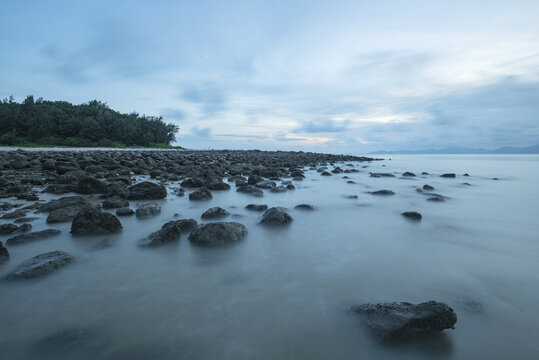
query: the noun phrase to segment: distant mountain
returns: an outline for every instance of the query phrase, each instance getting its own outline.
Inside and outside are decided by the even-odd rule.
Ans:
[[[440,149],[412,150],[384,151],[386,150],[376,151],[369,154],[539,154],[539,144],[531,146],[522,148],[512,147],[503,147],[492,150],[484,149],[469,148],[459,147],[448,147]]]

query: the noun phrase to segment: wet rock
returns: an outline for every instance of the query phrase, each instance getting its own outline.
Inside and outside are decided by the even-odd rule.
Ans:
[[[462,185],[467,186],[471,186],[471,184],[466,182],[465,182],[463,183],[462,184]]]
[[[229,184],[222,182],[216,182],[207,186],[207,190],[208,189],[213,191],[214,190],[220,191],[221,190],[228,190],[231,188]]]
[[[130,216],[135,214],[135,211],[132,209],[128,207],[124,207],[126,208],[120,208],[116,210],[116,215],[119,216]]]
[[[144,219],[152,217],[157,215],[161,213],[161,208],[158,204],[154,203],[146,203],[139,206],[136,211],[136,217],[142,219]]]
[[[354,184],[356,183],[352,180],[348,180],[347,183],[348,184]]]
[[[422,215],[418,212],[414,211],[408,211],[402,213],[403,216],[412,220],[414,220],[418,221],[422,219]]]
[[[256,183],[264,181],[264,179],[260,176],[255,174],[251,174],[248,179],[247,182],[249,185],[255,185]]]
[[[286,189],[284,186],[278,186],[273,188],[269,191],[271,192],[276,193],[282,193],[287,191],[287,187]]]
[[[375,191],[369,192],[370,194],[375,195],[394,195],[395,193],[393,191],[389,190],[379,190]]]
[[[401,175],[404,177],[416,177],[416,175],[414,173],[410,172],[405,172]]]
[[[395,175],[391,173],[370,173],[370,177],[377,177],[375,178],[384,177],[395,177]]]
[[[38,209],[39,212],[50,212],[54,210],[63,208],[67,207],[86,206],[91,206],[83,197],[79,196],[71,196],[67,197],[63,197],[59,199],[53,200],[45,204],[41,205]]]
[[[248,204],[245,208],[248,210],[261,212],[262,211],[266,211],[268,208],[268,206],[266,205]]]
[[[146,238],[141,241],[139,245],[142,247],[153,247],[180,240],[180,227],[172,221],[163,225],[161,229],[152,233]]]
[[[0,263],[1,263],[8,260],[10,255],[6,247],[5,248],[3,244],[0,240]]]
[[[262,181],[260,181],[255,184],[255,187],[263,189],[272,189],[276,187],[276,183],[274,181],[264,180]]]
[[[41,254],[25,261],[21,264],[12,272],[6,275],[5,279],[9,280],[34,278],[46,275],[76,261],[76,258],[69,254],[62,251],[54,251],[42,254]]]
[[[167,194],[166,188],[162,185],[150,182],[145,181],[131,186],[127,189],[129,190],[128,200],[154,200],[166,198]]]
[[[442,202],[446,200],[447,199],[443,196],[438,194],[434,194],[435,193],[431,194],[427,194],[431,197],[427,198],[427,201],[440,202]]]
[[[107,188],[106,196],[110,198],[113,197],[124,199],[127,199],[129,196],[129,190],[126,184],[120,181],[118,181],[109,185]]]
[[[14,236],[7,239],[6,244],[9,245],[17,245],[45,239],[55,236],[61,233],[61,230],[51,229],[47,229],[45,230],[20,234]]]
[[[286,189],[289,190],[295,190],[295,186],[292,184],[288,184],[287,186],[286,184]]]
[[[101,194],[105,193],[107,189],[107,185],[103,182],[98,179],[91,177],[86,176],[80,179],[76,187],[75,188],[75,192],[82,194]]]
[[[423,185],[423,190],[428,191],[435,190],[435,188],[434,187],[427,184]]]
[[[190,178],[185,180],[180,183],[181,186],[187,188],[197,188],[202,187],[204,186],[204,182],[201,179],[197,178]]]
[[[287,213],[285,208],[279,207],[273,207],[264,212],[260,223],[270,225],[282,225],[289,224],[293,220],[291,216]]]
[[[83,208],[75,217],[71,225],[71,233],[74,235],[88,235],[95,234],[112,233],[120,231],[123,227],[117,217],[109,213],[103,212],[95,208]]]
[[[295,205],[295,209],[302,210],[313,210],[316,208],[312,205],[308,204],[300,204],[296,206]]]
[[[321,171],[321,176],[332,176],[332,175],[331,173],[327,171],[323,171],[322,173]]]
[[[0,225],[0,235],[6,235],[11,233],[17,230],[18,228],[18,226],[13,224],[7,223],[9,224],[4,224]]]
[[[363,321],[375,337],[382,341],[387,342],[404,339],[414,338],[421,335],[434,334],[438,333],[446,329],[454,329],[457,317],[453,309],[444,303],[433,301],[430,301],[418,304],[413,304],[405,302],[398,302],[374,304],[365,304],[352,307],[352,311],[360,315]]]
[[[104,209],[114,209],[127,207],[129,206],[129,202],[125,200],[115,197],[117,198],[110,198],[105,200],[102,205]]]
[[[497,181],[500,179],[496,177],[495,177],[490,180],[493,180]]]
[[[293,170],[295,171],[291,171],[290,176],[294,178],[305,178],[305,176],[303,172],[299,170]]]
[[[163,226],[169,226],[173,224],[179,228],[182,233],[184,232],[188,232],[194,229],[198,224],[196,220],[194,219],[180,219],[182,220],[177,220],[168,222]]]
[[[92,208],[89,204],[87,205],[74,205],[56,209],[51,211],[48,216],[46,220],[47,223],[55,223],[68,222],[73,220],[78,213],[82,210],[86,208]]]
[[[256,197],[262,197],[263,195],[263,191],[259,189],[252,185],[239,185],[237,188],[237,192],[246,193]]]
[[[226,217],[227,216],[231,214],[226,210],[220,207],[212,207],[204,212],[201,216],[202,219],[214,219]]]
[[[32,225],[27,223],[25,223],[21,225],[18,230],[19,232],[26,233],[32,230]]]
[[[463,174],[463,176],[467,177],[471,176],[467,173]]]
[[[15,219],[23,217],[25,217],[27,213],[27,211],[22,209],[21,209],[5,214],[0,217],[0,219]]]
[[[457,176],[453,173],[445,173],[441,175],[440,176],[440,177],[445,178],[454,178]]]
[[[213,198],[213,197],[210,191],[206,188],[201,188],[189,194],[189,200],[198,201],[205,200],[209,200]]]
[[[215,222],[211,223],[198,225],[191,233],[189,237],[190,242],[197,245],[206,246],[219,246],[237,242],[245,238],[248,232],[245,226],[237,222]]]
[[[350,199],[358,199],[358,196],[356,195],[344,195],[345,198]]]

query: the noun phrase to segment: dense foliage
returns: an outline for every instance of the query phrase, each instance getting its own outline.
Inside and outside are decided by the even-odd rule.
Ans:
[[[41,98],[34,101],[34,96],[29,96],[21,103],[14,102],[13,97],[0,101],[0,145],[91,146],[115,147],[136,146],[146,147],[150,146],[165,147],[175,140],[175,133],[179,130],[177,126],[163,122],[163,117],[143,116],[136,113],[123,114],[111,109],[104,103],[94,100],[84,104],[76,105],[63,101],[45,101]]]

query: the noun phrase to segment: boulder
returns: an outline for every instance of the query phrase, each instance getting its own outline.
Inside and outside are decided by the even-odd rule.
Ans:
[[[0,235],[6,235],[11,233],[17,230],[19,226],[9,223],[5,224],[0,225]]]
[[[196,220],[192,219],[180,219],[182,220],[177,220],[168,222],[163,226],[171,225],[173,224],[179,227],[181,233],[182,232],[188,232],[195,228],[198,224]]]
[[[263,191],[259,189],[252,185],[239,185],[237,188],[237,192],[246,193],[256,197],[262,197],[263,195]]]
[[[287,190],[287,188],[283,186],[278,186],[273,188],[269,191],[271,192],[278,193],[286,192]]]
[[[331,173],[327,171],[325,171],[321,172],[321,175],[324,176],[332,176],[332,175]]]
[[[218,190],[216,191],[223,190],[228,190],[231,188],[229,184],[222,182],[215,182],[207,186],[208,189],[213,191],[214,190]]]
[[[51,211],[48,216],[46,220],[47,223],[56,223],[67,222],[72,221],[79,212],[85,208],[92,208],[89,204],[87,205],[74,205],[56,209]]]
[[[82,194],[104,194],[107,190],[107,185],[103,182],[98,179],[88,176],[86,176],[81,178],[75,188],[75,192]]]
[[[139,245],[142,247],[153,247],[176,241],[180,239],[180,227],[174,223],[169,222],[163,225],[161,229],[156,231],[152,233],[146,238],[141,241]]]
[[[120,231],[123,227],[117,217],[109,213],[103,212],[98,209],[89,207],[82,210],[75,216],[71,225],[71,233],[74,235],[88,235],[95,234],[112,233]]]
[[[395,193],[393,191],[389,190],[377,190],[379,191],[376,191],[368,192],[373,195],[394,195]]]
[[[107,187],[106,197],[115,197],[123,199],[127,199],[129,196],[129,190],[127,186],[124,182],[118,181],[116,181]]]
[[[295,209],[302,210],[313,210],[316,208],[312,205],[308,204],[300,204],[296,206],[295,205]]]
[[[434,187],[427,184],[424,184],[423,186],[423,190],[428,191],[436,189]]]
[[[167,193],[166,188],[162,185],[157,184],[152,182],[145,181],[131,186],[128,189],[129,193],[128,200],[151,200],[162,199],[166,197]]]
[[[129,206],[129,202],[125,200],[118,197],[115,197],[104,200],[102,205],[104,209],[112,209],[128,207]]]
[[[249,210],[261,212],[261,211],[265,211],[269,208],[268,207],[267,205],[247,204],[249,205],[245,206],[246,209]]]
[[[119,216],[130,216],[136,213],[135,212],[135,211],[128,207],[124,207],[126,208],[120,208],[116,210],[116,215]]]
[[[24,223],[19,227],[18,231],[24,233],[26,233],[32,230],[32,225],[28,223]]]
[[[136,217],[139,218],[143,219],[155,216],[161,213],[161,208],[158,204],[154,203],[146,203],[139,206],[136,211]]]
[[[248,232],[245,226],[236,222],[213,222],[215,223],[210,223],[198,225],[189,235],[189,239],[191,243],[202,246],[219,246],[237,242],[245,238]]]
[[[386,342],[415,337],[422,335],[439,333],[445,329],[454,329],[457,317],[453,309],[444,303],[433,301],[430,301],[418,304],[413,304],[405,302],[398,302],[374,304],[365,304],[352,307],[352,311],[360,315],[363,321],[377,339]]]
[[[260,223],[270,225],[284,225],[289,223],[293,220],[291,216],[287,213],[285,208],[279,207],[272,207],[264,212]]]
[[[5,248],[3,244],[0,240],[0,263],[4,262],[4,261],[8,260],[10,255],[6,247]]]
[[[189,194],[189,200],[198,201],[205,200],[209,200],[213,198],[213,197],[210,191],[206,188],[201,188]]]
[[[416,175],[414,173],[410,172],[405,172],[401,175],[404,177],[416,177]]]
[[[180,183],[181,186],[187,188],[196,188],[203,187],[204,185],[204,181],[198,178],[190,178],[185,180]]]
[[[79,196],[70,196],[68,197],[63,197],[49,202],[40,206],[38,209],[39,212],[50,212],[57,209],[74,206],[91,206],[83,197]]]
[[[202,219],[214,219],[226,217],[227,216],[231,214],[226,210],[220,207],[212,207],[204,212],[201,216]]]
[[[263,180],[258,182],[255,184],[255,187],[263,189],[273,189],[276,185],[277,184],[273,181],[267,180]]]
[[[446,173],[441,175],[440,176],[440,177],[445,178],[454,178],[457,176],[453,173]]]
[[[414,211],[409,211],[401,213],[403,216],[412,220],[418,221],[422,219],[422,215],[418,212]]]
[[[5,279],[10,280],[36,278],[48,274],[57,270],[62,267],[72,263],[77,259],[69,254],[62,251],[53,251],[47,253],[41,254],[25,261],[12,272],[6,275]]]
[[[375,178],[384,177],[395,177],[395,175],[391,173],[370,173],[370,177],[377,177]]]
[[[44,230],[16,235],[7,239],[6,244],[9,245],[15,245],[22,244],[44,239],[60,234],[61,232],[60,230],[52,229],[48,229]]]

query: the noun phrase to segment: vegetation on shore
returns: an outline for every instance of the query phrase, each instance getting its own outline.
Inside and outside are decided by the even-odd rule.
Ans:
[[[46,101],[41,98],[36,100],[30,95],[21,103],[16,103],[12,97],[4,99],[0,102],[0,145],[9,146],[42,147],[113,147],[117,148],[140,147],[148,147],[168,149],[182,149],[181,147],[169,145],[175,140],[175,135],[179,129],[176,125],[164,122],[162,117],[140,115],[136,113],[124,114],[111,109],[104,103],[95,100],[77,106],[65,101]]]

